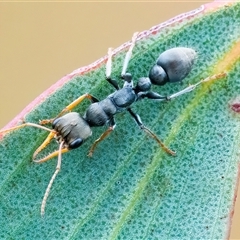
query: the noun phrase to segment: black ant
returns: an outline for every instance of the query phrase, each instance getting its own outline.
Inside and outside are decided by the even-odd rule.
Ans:
[[[94,142],[90,149],[88,156],[92,156],[97,144],[107,137],[114,129],[116,125],[114,119],[114,115],[123,111],[128,111],[140,128],[148,134],[169,154],[175,155],[175,152],[166,147],[158,137],[149,129],[143,124],[139,115],[133,112],[131,105],[135,102],[145,98],[163,101],[168,101],[174,98],[191,91],[199,84],[225,76],[224,73],[214,75],[205,79],[178,92],[169,96],[162,96],[157,93],[150,90],[152,84],[161,86],[169,82],[180,82],[188,75],[192,68],[197,53],[191,48],[178,47],[167,50],[159,56],[156,63],[151,69],[149,73],[149,77],[144,77],[140,78],[135,87],[134,85],[131,74],[126,72],[129,61],[131,58],[133,48],[137,38],[137,33],[135,33],[132,38],[131,44],[125,57],[121,77],[124,83],[121,89],[116,80],[111,78],[112,51],[111,47],[108,52],[108,58],[106,66],[106,80],[117,90],[101,101],[87,93],[81,96],[70,104],[60,112],[56,118],[40,121],[40,125],[28,122],[15,127],[0,131],[0,133],[4,133],[27,126],[39,128],[49,131],[49,135],[33,154],[33,158],[48,145],[53,138],[56,138],[59,144],[59,150],[53,152],[47,156],[39,160],[34,160],[34,162],[41,163],[46,161],[58,155],[58,160],[56,169],[49,183],[44,195],[41,206],[41,215],[44,214],[46,202],[53,182],[61,167],[62,154],[76,148],[80,147],[92,134],[91,128],[108,125],[108,129]],[[86,98],[90,99],[92,102],[82,117],[76,112],[67,113],[79,104]],[[42,125],[52,123],[52,129],[47,128]]]

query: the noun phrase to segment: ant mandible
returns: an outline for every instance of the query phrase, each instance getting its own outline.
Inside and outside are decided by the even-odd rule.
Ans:
[[[145,98],[162,101],[168,101],[174,98],[191,91],[199,84],[225,76],[224,72],[207,78],[176,93],[169,96],[162,96],[157,93],[150,90],[152,84],[161,86],[169,82],[180,82],[188,75],[192,68],[197,53],[192,48],[178,47],[172,48],[160,54],[155,65],[149,70],[149,77],[144,77],[140,78],[135,87],[134,85],[131,74],[126,72],[127,68],[137,37],[138,33],[135,33],[132,38],[131,44],[125,57],[121,77],[124,82],[123,87],[119,88],[117,81],[111,78],[112,50],[110,47],[108,51],[108,58],[106,66],[106,80],[117,90],[101,101],[87,93],[81,96],[66,107],[53,119],[39,121],[41,125],[28,122],[11,128],[0,131],[0,133],[6,133],[26,126],[30,126],[46,130],[50,132],[48,136],[33,154],[33,159],[35,159],[38,153],[44,149],[50,142],[55,137],[59,144],[59,149],[51,153],[42,159],[33,161],[39,163],[44,162],[54,157],[58,156],[58,160],[56,169],[48,185],[43,198],[41,206],[41,215],[44,215],[46,202],[52,185],[61,167],[62,154],[79,147],[90,137],[92,133],[91,128],[108,125],[108,129],[94,142],[90,149],[88,156],[92,156],[97,144],[107,137],[114,129],[116,125],[114,119],[114,115],[123,111],[128,111],[140,128],[157,141],[164,151],[175,156],[175,152],[166,147],[158,137],[149,129],[143,124],[139,115],[133,112],[131,105],[135,102]],[[90,99],[92,103],[90,105],[83,116],[76,112],[69,112],[86,98]],[[52,123],[52,130],[42,125]]]

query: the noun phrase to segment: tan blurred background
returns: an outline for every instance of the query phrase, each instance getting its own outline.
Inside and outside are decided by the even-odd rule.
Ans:
[[[201,1],[193,0],[185,2],[152,2],[111,3],[107,2],[103,3],[62,3],[58,2],[42,3],[0,3],[0,121],[0,129],[5,125],[33,100],[41,93],[62,77],[75,69],[89,64],[93,62],[106,54],[108,47],[116,47],[129,40],[135,31],[142,31],[150,28],[177,15],[197,8],[208,1]],[[233,227],[231,233],[231,239],[240,239],[240,228],[238,228],[240,221],[240,205],[238,202],[233,221]]]

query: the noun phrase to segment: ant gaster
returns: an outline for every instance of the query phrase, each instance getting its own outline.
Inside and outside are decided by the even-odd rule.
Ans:
[[[0,133],[9,132],[13,130],[27,126],[35,127],[50,131],[49,135],[33,154],[33,159],[35,159],[36,155],[47,146],[52,139],[56,138],[59,144],[59,150],[53,152],[47,156],[39,160],[34,160],[35,162],[40,163],[44,162],[58,155],[58,160],[56,169],[49,183],[42,201],[41,208],[41,215],[44,214],[46,202],[52,185],[54,180],[61,168],[62,153],[68,152],[69,150],[77,148],[83,144],[92,134],[91,128],[107,125],[108,129],[94,142],[90,149],[88,156],[92,156],[97,144],[109,135],[114,129],[116,125],[114,119],[114,115],[123,111],[128,111],[139,127],[157,141],[160,146],[169,154],[175,155],[175,152],[166,147],[156,135],[142,123],[140,116],[131,110],[131,105],[135,102],[145,98],[162,101],[167,101],[191,91],[201,83],[223,77],[224,73],[214,75],[205,79],[178,92],[169,96],[162,96],[157,93],[150,90],[152,84],[157,85],[163,85],[169,82],[180,82],[188,75],[192,67],[197,53],[192,48],[178,47],[172,48],[160,54],[155,65],[149,70],[149,76],[140,78],[135,86],[134,85],[131,74],[126,72],[129,60],[131,59],[132,51],[137,38],[137,33],[135,33],[132,38],[131,44],[125,57],[121,77],[124,83],[121,89],[116,80],[111,78],[112,51],[111,47],[108,52],[108,58],[106,66],[106,80],[117,90],[101,101],[87,93],[81,96],[64,108],[56,118],[40,121],[41,125],[29,122],[19,125],[15,127],[0,131]],[[70,112],[74,107],[82,102],[86,98],[90,99],[92,102],[83,116],[76,112]],[[42,125],[52,123],[52,129],[47,128]]]

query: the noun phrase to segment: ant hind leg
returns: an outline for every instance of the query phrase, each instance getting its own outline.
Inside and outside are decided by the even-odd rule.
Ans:
[[[171,95],[167,97],[166,96],[166,100],[170,100],[177,97],[181,95],[192,91],[193,90],[199,85],[203,83],[215,80],[226,77],[226,73],[224,72],[220,72],[222,73],[215,74],[206,78],[202,80],[201,80],[195,84],[189,86],[178,92]]]
[[[166,146],[164,144],[151,130],[144,126],[140,118],[140,116],[132,111],[130,107],[129,109],[127,109],[128,111],[134,119],[140,128],[143,130],[154,139],[155,139],[165,152],[166,152],[171,155],[175,156],[176,154],[177,153],[173,151]]]

